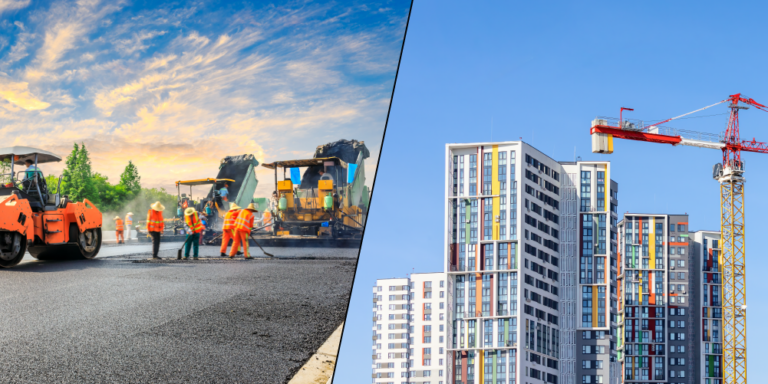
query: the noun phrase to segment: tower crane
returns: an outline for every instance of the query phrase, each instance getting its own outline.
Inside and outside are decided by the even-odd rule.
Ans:
[[[744,164],[741,158],[741,152],[768,153],[768,143],[740,139],[739,111],[751,107],[768,112],[768,107],[740,94],[734,94],[719,102],[691,112],[653,124],[647,125],[637,120],[626,120],[622,118],[623,111],[633,109],[621,108],[619,120],[599,117],[592,122],[591,130],[593,153],[613,153],[613,138],[715,149],[722,150],[722,162],[715,164],[712,177],[720,183],[721,240],[724,296],[723,307],[724,317],[723,362],[724,384],[745,384],[747,380],[747,350],[745,256],[745,245]],[[660,125],[724,103],[729,103],[730,115],[724,134],[715,134],[673,129]]]

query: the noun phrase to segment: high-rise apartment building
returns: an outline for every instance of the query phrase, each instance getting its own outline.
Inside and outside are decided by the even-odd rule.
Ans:
[[[722,270],[720,264],[720,232],[710,231],[697,231],[690,234],[694,237],[694,247],[693,254],[696,260],[698,294],[695,300],[701,317],[696,325],[698,350],[697,356],[698,366],[694,374],[696,384],[723,384],[722,364],[723,360],[722,345],[723,332],[722,315]]]
[[[446,275],[442,273],[418,273],[406,278],[379,279],[373,289],[373,326],[372,383],[381,384],[443,384],[446,380]]]
[[[620,258],[619,269],[620,309],[623,317],[620,321],[619,344],[624,353],[619,355],[624,367],[624,383],[690,383],[721,384],[721,366],[722,360],[719,257],[719,233],[708,231],[690,232],[688,215],[656,214],[632,214],[626,213],[619,225],[619,240]]]
[[[617,292],[616,279],[616,183],[610,180],[610,164],[606,162],[558,162],[522,141],[494,143],[447,144],[446,213],[445,221],[446,243],[448,353],[447,382],[460,384],[597,383],[619,383],[620,375],[616,348]]]
[[[562,182],[563,206],[561,238],[563,243],[561,251],[563,255],[561,301],[563,305],[563,334],[569,343],[563,345],[562,372],[563,384],[590,383],[604,383],[619,384],[621,380],[621,366],[618,360],[618,323],[619,319],[617,275],[618,269],[617,211],[618,201],[618,184],[610,179],[610,163],[606,162],[585,162],[562,163],[563,172],[567,175]]]

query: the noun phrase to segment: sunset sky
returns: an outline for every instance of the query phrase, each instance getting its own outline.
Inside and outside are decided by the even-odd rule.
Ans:
[[[182,3],[146,1],[108,1],[90,0],[41,2],[26,0],[0,0],[0,146],[22,145],[42,148],[66,157],[75,142],[83,142],[91,153],[92,167],[115,183],[129,159],[137,165],[144,187],[164,187],[172,191],[174,180],[216,176],[219,160],[227,155],[254,154],[261,162],[313,156],[315,146],[343,138],[365,141],[372,154],[365,167],[370,186],[381,143],[410,1],[384,1],[364,4],[302,1],[252,4],[200,1]],[[260,185],[256,195],[263,196],[274,187],[267,169],[258,173]],[[58,175],[64,162],[42,167],[45,172]]]

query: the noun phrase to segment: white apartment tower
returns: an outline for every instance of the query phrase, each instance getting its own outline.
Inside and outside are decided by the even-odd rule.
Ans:
[[[373,289],[373,325],[372,384],[444,384],[446,380],[446,296],[446,275],[442,273],[418,273],[406,278],[379,279]]]
[[[619,383],[621,377],[616,348],[617,295],[616,284],[616,183],[610,180],[610,164],[606,162],[558,162],[522,141],[493,143],[447,144],[446,151],[445,269],[447,273],[447,382],[459,384]]]

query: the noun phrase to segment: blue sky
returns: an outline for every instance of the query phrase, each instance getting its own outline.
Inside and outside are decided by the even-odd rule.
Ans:
[[[372,153],[366,172],[373,176],[410,3],[404,0],[356,1],[197,1],[181,2],[106,0],[53,1],[0,0],[0,141],[5,145],[32,145],[66,155],[75,141],[83,141],[92,153],[93,169],[116,180],[129,159],[138,166],[144,186],[172,188],[174,180],[215,176],[220,158],[252,152],[261,162],[311,157],[316,146],[343,138],[365,141]],[[256,192],[265,195],[273,189],[272,184],[264,181]],[[43,171],[59,173],[61,165],[53,165]],[[262,180],[270,180],[267,169]]]
[[[523,139],[557,160],[572,161],[575,153],[585,159],[612,160],[614,178],[619,184],[619,211],[689,213],[691,229],[719,230],[719,186],[711,177],[713,165],[722,159],[720,151],[617,140],[614,155],[591,154],[590,121],[598,115],[618,117],[620,106],[636,109],[624,116],[656,122],[703,107],[740,92],[768,106],[768,83],[765,71],[768,55],[759,39],[768,32],[763,2],[747,2],[734,9],[717,2],[497,2],[417,1],[413,8],[394,99],[335,378],[337,384],[370,383],[372,287],[377,278],[402,277],[409,273],[442,271],[444,157],[445,143]],[[768,230],[765,192],[768,187],[768,155],[746,153],[743,158],[746,162],[747,245],[750,364],[749,378],[753,381],[768,374],[768,367],[755,363],[768,359],[768,351],[757,347],[768,340],[768,329],[757,326],[768,314],[768,299],[759,293],[768,291],[768,281],[757,272],[768,268],[759,240]],[[725,130],[728,110],[723,104],[693,116],[710,116],[669,123],[670,127],[715,133]],[[768,141],[768,113],[751,109],[741,113],[741,138]]]

